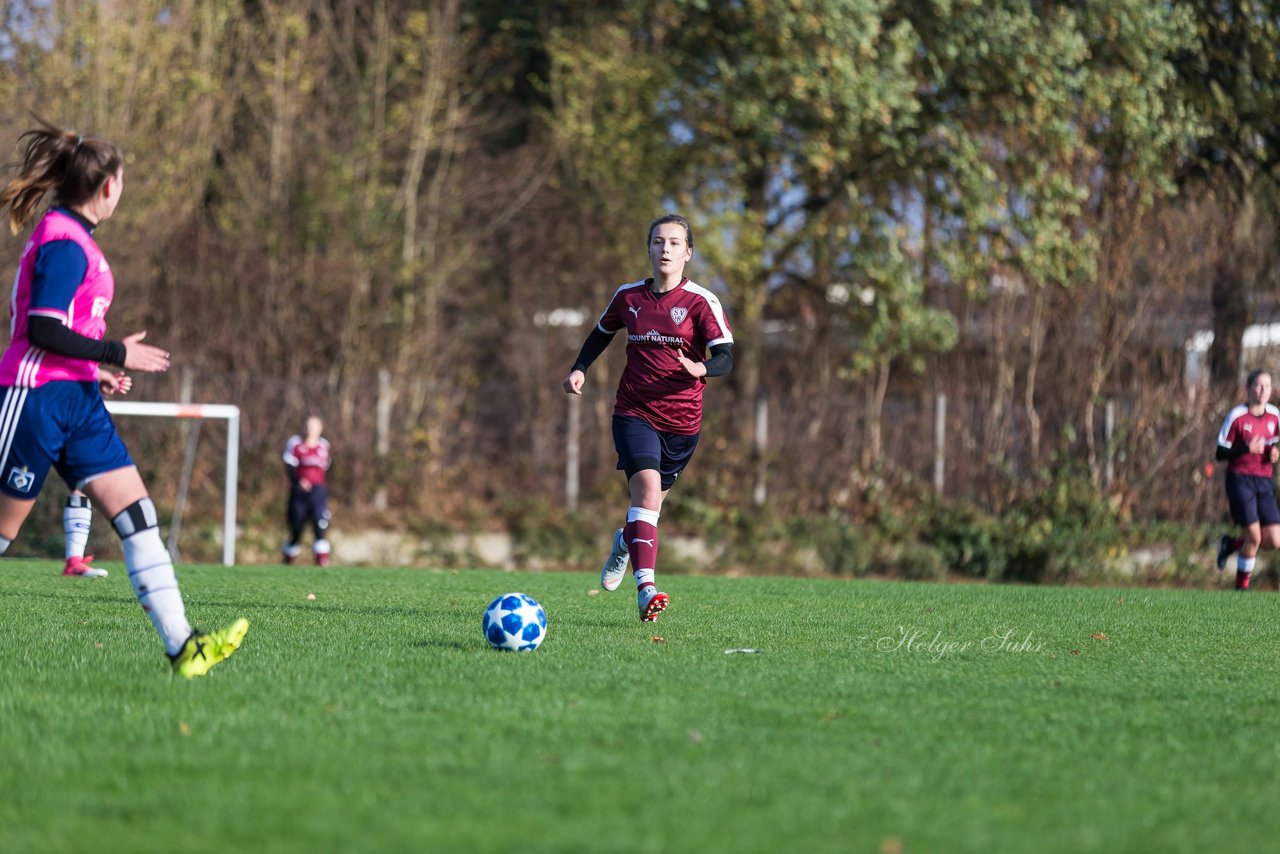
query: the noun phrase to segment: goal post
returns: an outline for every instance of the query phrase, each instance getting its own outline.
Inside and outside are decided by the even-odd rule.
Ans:
[[[208,419],[223,420],[227,421],[227,438],[225,472],[223,542],[223,564],[228,567],[235,564],[237,491],[240,421],[240,408],[234,405],[220,404],[194,404],[124,401],[106,401],[106,409],[114,416],[138,416],[204,420]]]

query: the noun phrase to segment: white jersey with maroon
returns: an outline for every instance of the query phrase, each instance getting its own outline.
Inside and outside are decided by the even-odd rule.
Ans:
[[[32,345],[28,339],[28,319],[32,314],[53,317],[77,333],[99,341],[105,336],[106,326],[105,315],[113,300],[114,278],[105,257],[84,226],[66,214],[53,208],[44,214],[24,248],[10,301],[10,343],[0,359],[0,385],[33,388],[55,380],[96,381],[98,363],[47,351]],[[86,255],[87,270],[70,303],[50,304],[49,296],[34,292],[36,258],[41,247],[53,241],[73,241]]]
[[[316,445],[307,445],[303,436],[293,435],[287,442],[283,457],[286,464],[297,469],[298,477],[314,485],[325,486],[325,473],[330,465],[330,446],[328,441],[322,437]]]
[[[709,346],[733,343],[732,333],[719,300],[712,292],[686,279],[670,291],[658,295],[651,289],[652,279],[621,285],[598,322],[598,328],[608,335],[625,329],[627,333],[626,363],[617,392],[614,414],[641,417],[656,429],[664,432],[691,435],[699,431],[702,413],[702,396],[706,379],[691,377],[681,366],[677,357],[682,355],[695,362],[705,361]]]
[[[1280,440],[1280,408],[1268,403],[1262,415],[1257,416],[1250,414],[1248,405],[1242,403],[1233,408],[1226,416],[1218,437],[1219,446],[1228,449],[1238,445],[1246,446],[1257,436],[1265,437],[1267,450]],[[1263,454],[1246,453],[1231,459],[1228,465],[1228,471],[1249,475],[1271,478],[1273,474],[1273,464],[1268,462],[1269,454],[1265,450]]]

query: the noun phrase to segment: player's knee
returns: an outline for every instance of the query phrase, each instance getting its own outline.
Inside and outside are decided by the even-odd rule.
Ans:
[[[130,537],[144,530],[151,528],[158,528],[158,516],[155,506],[149,497],[145,497],[130,505],[113,518],[113,526],[122,540]]]
[[[655,459],[640,458],[634,462],[635,470],[629,473],[629,483],[633,505],[641,506],[651,509],[658,509],[661,505],[663,494],[662,479],[659,470],[659,461]]]

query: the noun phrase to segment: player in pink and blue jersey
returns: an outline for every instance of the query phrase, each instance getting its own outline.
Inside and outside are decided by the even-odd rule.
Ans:
[[[653,622],[669,604],[669,597],[657,588],[655,579],[659,517],[663,500],[692,457],[699,439],[705,378],[727,374],[732,369],[732,333],[719,299],[710,291],[684,277],[684,268],[692,258],[693,234],[687,219],[669,214],[650,224],[648,253],[653,276],[618,288],[562,384],[568,394],[581,394],[587,370],[619,332],[626,331],[626,363],[618,386],[613,417],[613,436],[619,459],[618,468],[626,472],[631,498],[625,525],[614,532],[613,546],[601,572],[601,587],[612,592],[620,586],[629,562],[633,567],[641,622]]]
[[[201,675],[239,648],[249,624],[244,618],[217,632],[198,632],[188,623],[173,564],[160,536],[156,508],[105,407],[99,383],[101,362],[141,372],[163,372],[169,368],[169,353],[142,342],[144,331],[116,340],[106,340],[106,316],[116,289],[111,267],[93,237],[95,228],[114,214],[124,188],[123,152],[113,143],[95,136],[84,136],[43,123],[19,137],[22,156],[16,173],[0,190],[0,209],[8,205],[11,232],[19,235],[47,194],[52,193],[52,206],[40,217],[22,252],[10,302],[11,340],[0,359],[0,554],[15,540],[52,467],[70,489],[82,491],[113,520],[135,596],[163,641],[174,672],[188,678]]]

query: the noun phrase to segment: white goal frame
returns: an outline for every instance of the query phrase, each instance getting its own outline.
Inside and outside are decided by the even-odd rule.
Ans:
[[[237,492],[240,425],[240,408],[234,405],[218,404],[189,404],[154,402],[118,401],[105,401],[106,408],[113,416],[122,415],[177,418],[182,419],[225,419],[227,423],[227,440],[224,496],[223,565],[232,567],[235,563]]]

